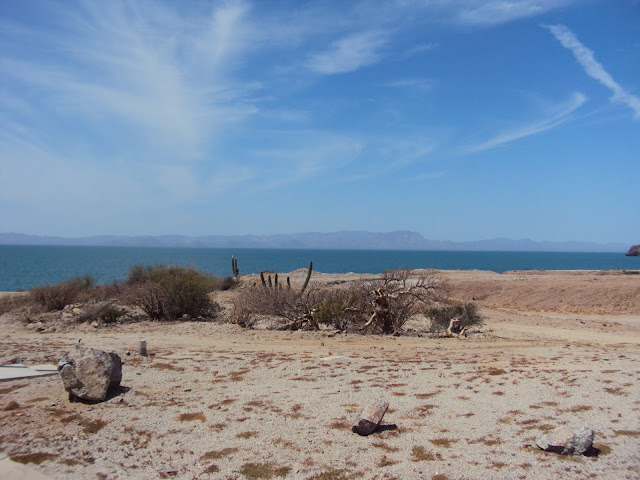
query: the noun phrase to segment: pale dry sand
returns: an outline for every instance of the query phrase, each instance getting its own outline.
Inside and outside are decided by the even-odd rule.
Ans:
[[[244,331],[233,325],[217,323],[133,324],[101,329],[84,326],[65,332],[37,334],[4,317],[0,327],[0,363],[21,355],[27,364],[55,361],[80,339],[87,346],[117,351],[125,361],[122,391],[100,405],[71,404],[58,377],[0,382],[0,449],[10,456],[33,455],[31,466],[55,478],[147,479],[250,478],[334,479],[338,478],[463,479],[640,478],[640,275],[596,272],[511,272],[504,274],[473,272],[443,272],[458,299],[477,298],[487,319],[480,331],[463,340],[302,332]],[[550,428],[562,425],[594,428],[599,455],[590,457],[563,457],[533,449],[534,440]],[[362,438],[350,432],[350,423],[360,407],[379,397],[391,402],[381,432]],[[314,282],[343,282],[359,276],[314,274]],[[148,340],[149,358],[136,355],[140,339]],[[16,410],[1,411],[12,400],[20,405]],[[220,296],[221,303],[229,302],[232,292]]]

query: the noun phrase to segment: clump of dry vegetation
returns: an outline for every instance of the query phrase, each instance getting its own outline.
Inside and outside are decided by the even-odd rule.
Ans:
[[[129,275],[125,282],[126,288],[121,296],[127,303],[140,307],[152,320],[170,320],[182,318],[215,317],[220,307],[212,301],[208,294],[219,286],[221,280],[207,273],[198,271],[193,267],[170,266],[142,266],[138,265],[131,268]]]
[[[461,318],[463,328],[483,323],[475,305],[470,303],[461,304],[451,302],[447,295],[447,287],[433,270],[417,271],[410,269],[388,271],[372,279],[348,282],[337,287],[320,286],[311,288],[306,294],[292,289],[288,283],[286,287],[278,285],[277,276],[274,286],[269,275],[268,286],[263,278],[262,285],[252,285],[240,292],[235,302],[233,321],[246,328],[252,328],[260,321],[265,321],[269,328],[285,330],[332,328],[354,332],[392,334],[403,332],[403,328],[408,321],[421,315],[431,319],[431,331],[436,332],[447,328],[452,318]]]
[[[209,320],[217,317],[222,309],[212,298],[212,292],[242,285],[230,300],[234,307],[229,319],[245,328],[254,328],[257,324],[279,330],[315,330],[328,329],[373,334],[393,334],[406,333],[405,323],[415,319],[420,326],[430,321],[430,326],[422,328],[434,333],[444,330],[454,317],[465,328],[481,324],[482,319],[473,303],[454,303],[449,299],[447,286],[434,270],[393,269],[371,278],[345,282],[313,285],[309,283],[313,265],[311,261],[303,286],[292,286],[289,277],[279,279],[277,274],[262,271],[259,282],[243,282],[234,276],[239,273],[235,257],[232,261],[234,277],[220,278],[191,267],[134,265],[125,280],[107,285],[97,285],[91,276],[80,277],[56,284],[35,287],[29,293],[4,302],[0,307],[2,311],[22,309],[26,323],[49,322],[43,316],[62,311],[62,321],[106,325],[146,318],[157,321],[176,320]]]
[[[81,297],[88,297],[91,291],[95,286],[95,281],[91,275],[87,275],[56,284],[49,284],[42,286],[37,286],[32,289],[29,294],[33,302],[41,305],[47,313],[50,311],[61,310],[68,305],[77,302]]]
[[[220,306],[210,298],[212,291],[229,289],[237,284],[237,280],[231,277],[224,279],[216,277],[206,272],[199,271],[193,267],[169,266],[148,266],[136,265],[130,269],[128,277],[123,282],[114,282],[108,285],[96,285],[94,278],[89,275],[75,278],[58,283],[34,287],[29,293],[4,296],[0,303],[0,314],[21,312],[21,316],[29,323],[39,320],[43,315],[63,311],[63,318],[77,323],[96,322],[103,325],[116,323],[120,321],[147,317],[153,320],[202,319],[211,319],[216,317],[220,311]],[[143,311],[144,315],[135,312]]]
[[[456,318],[460,320],[460,328],[467,328],[481,325],[483,321],[476,304],[469,302],[463,303],[459,302],[455,302],[429,308],[426,312],[427,316],[431,319],[432,331],[446,331],[450,324],[451,319]]]

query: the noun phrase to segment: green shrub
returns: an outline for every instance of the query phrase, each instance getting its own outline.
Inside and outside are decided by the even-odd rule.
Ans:
[[[103,305],[97,310],[96,315],[97,319],[101,321],[106,324],[116,323],[126,312],[122,309],[112,304],[108,303]]]
[[[449,326],[451,319],[459,317],[461,321],[461,327],[481,326],[484,320],[479,312],[476,304],[470,302],[466,303],[457,303],[430,308],[425,313],[431,320],[431,331],[446,331]]]
[[[209,298],[209,293],[215,289],[219,283],[219,279],[207,273],[198,271],[193,267],[169,266],[133,266],[126,281],[127,287],[123,295],[124,300],[140,307],[151,318],[155,320],[186,318],[209,317],[214,316],[219,309],[218,305]]]
[[[348,291],[342,291],[325,298],[315,306],[314,319],[320,324],[330,325],[334,328],[345,331],[348,327],[361,321],[362,313],[348,309],[358,309],[362,301],[357,291],[350,290]]]
[[[61,310],[66,306],[79,300],[82,294],[87,294],[91,289],[95,287],[95,280],[90,275],[87,275],[56,284],[49,284],[42,286],[36,286],[29,292],[32,300],[44,307],[45,311],[50,311]]]
[[[104,324],[112,324],[117,322],[126,313],[123,309],[118,307],[111,303],[100,303],[90,306],[86,309],[85,313],[77,317],[76,321],[80,323],[98,321]]]

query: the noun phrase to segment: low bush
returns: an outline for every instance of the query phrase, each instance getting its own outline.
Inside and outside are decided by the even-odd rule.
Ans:
[[[167,266],[133,266],[125,282],[126,287],[121,297],[125,302],[138,306],[151,318],[155,320],[168,320],[182,318],[214,317],[219,310],[219,305],[211,300],[209,293],[215,289],[220,282],[218,278],[207,273],[198,271],[193,267]]]
[[[43,306],[46,311],[62,310],[67,305],[77,302],[81,297],[81,295],[86,294],[95,287],[95,280],[89,275],[79,277],[55,284],[50,284],[34,287],[29,293],[31,300]]]
[[[311,327],[311,313],[314,307],[324,300],[328,293],[326,290],[312,289],[303,294],[289,287],[264,287],[260,285],[253,285],[242,290],[234,301],[234,310],[231,320],[245,328],[253,328],[258,321],[267,320],[271,329],[289,329],[294,330]]]
[[[120,318],[126,314],[125,310],[109,302],[103,302],[90,306],[86,309],[85,313],[77,317],[76,322],[80,323],[97,321],[104,324],[112,324],[117,322]]]
[[[327,325],[340,330],[348,330],[349,327],[362,322],[362,311],[368,300],[359,289],[350,289],[328,296],[316,305],[314,314],[316,319],[319,324]]]
[[[0,315],[13,311],[28,305],[32,302],[32,300],[29,295],[19,294],[20,295],[11,294],[7,294],[0,297]]]
[[[482,316],[478,311],[477,305],[473,303],[468,303],[458,302],[460,303],[446,304],[428,309],[425,313],[431,320],[431,331],[435,332],[446,331],[452,319],[457,318],[461,319],[461,328],[468,328],[474,326],[479,326],[483,324],[484,320]]]
[[[215,290],[225,291],[235,287],[237,284],[237,280],[233,277],[228,277],[220,278],[215,286]]]
[[[328,324],[336,328],[356,330],[368,329],[370,332],[389,333],[399,332],[408,320],[441,299],[446,291],[445,286],[433,271],[416,272],[412,269],[388,270],[374,279],[354,282],[338,293],[327,298],[316,307],[316,317],[320,323]]]
[[[410,269],[386,271],[383,275],[372,279],[350,282],[337,290],[321,289],[312,289],[304,295],[285,287],[276,288],[271,282],[264,282],[262,288],[258,285],[246,288],[236,300],[233,318],[240,326],[252,328],[259,320],[267,320],[272,328],[283,329],[316,328],[323,324],[340,330],[363,331],[389,334],[401,331],[405,323],[414,316],[421,314],[427,309],[443,301],[447,288],[433,271],[414,271]]]

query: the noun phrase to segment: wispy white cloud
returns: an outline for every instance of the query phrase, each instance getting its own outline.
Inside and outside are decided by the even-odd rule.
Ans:
[[[352,183],[403,171],[427,159],[437,147],[434,140],[424,135],[407,135],[391,137],[374,137],[363,138],[362,142],[361,157],[366,159],[366,162],[361,162],[353,169],[345,172],[334,180],[335,183]]]
[[[588,48],[581,43],[570,29],[563,25],[551,25],[546,26],[559,42],[566,48],[570,50],[587,74],[609,89],[613,92],[612,101],[624,104],[633,110],[635,119],[640,118],[640,98],[628,92],[619,84],[614,79],[595,58],[593,51]]]
[[[551,116],[542,120],[501,133],[477,145],[463,149],[467,153],[472,153],[487,150],[533,135],[550,130],[566,122],[571,118],[571,114],[586,102],[586,97],[581,93],[575,92],[568,101],[554,107]]]
[[[427,43],[421,43],[414,46],[402,54],[401,57],[403,59],[408,59],[434,49],[437,48],[437,43],[431,42]]]
[[[575,0],[492,0],[488,1],[480,0],[468,0],[461,2],[454,2],[455,8],[459,8],[456,13],[456,18],[460,23],[472,25],[490,25],[506,23],[512,21],[539,15],[548,11],[554,9],[564,6]]]
[[[407,78],[381,84],[382,86],[395,88],[408,89],[415,90],[423,92],[428,91],[433,89],[434,81],[428,78]]]
[[[434,172],[428,172],[420,173],[409,178],[407,179],[410,181],[421,181],[437,179],[443,177],[446,173],[446,171],[436,171]]]
[[[430,13],[430,18],[435,19],[440,22],[462,24],[462,25],[479,27],[496,25],[531,17],[565,6],[577,0],[448,0],[395,0],[394,5],[400,9],[424,9]]]
[[[344,168],[360,156],[364,147],[364,143],[354,136],[316,130],[276,130],[269,132],[270,137],[278,140],[275,147],[263,147],[249,152],[252,159],[252,169],[256,174],[255,190],[272,189],[309,179],[326,173]]]
[[[331,75],[351,72],[376,63],[382,58],[382,48],[387,44],[388,40],[386,33],[378,31],[367,31],[365,32],[348,35],[332,43],[329,49],[325,51],[311,55],[307,62],[307,67],[311,70],[317,73]]]
[[[245,18],[248,8],[239,2],[225,3],[212,9],[210,17],[205,19],[183,18],[158,3],[146,4],[144,11],[140,11],[141,4],[115,1],[104,3],[83,2],[78,9],[69,8],[52,14],[53,23],[58,19],[65,27],[65,32],[31,31],[29,40],[52,46],[57,56],[56,64],[49,63],[49,59],[26,60],[7,52],[0,63],[0,73],[44,93],[44,101],[64,115],[99,123],[106,121],[112,126],[119,124],[127,129],[138,144],[151,140],[187,157],[200,154],[203,143],[222,126],[243,119],[257,111],[257,107],[248,100],[256,87],[254,83],[233,81],[229,76],[237,52],[246,46]]]

